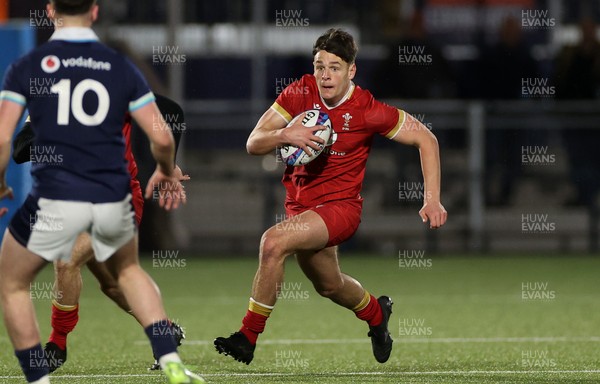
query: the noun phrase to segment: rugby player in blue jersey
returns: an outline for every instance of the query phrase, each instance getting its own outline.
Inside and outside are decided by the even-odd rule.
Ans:
[[[99,282],[101,290],[121,308],[128,313],[135,316],[126,300],[116,280],[108,270],[107,266],[95,259],[89,234],[83,232],[76,241],[69,260],[58,260],[54,262],[55,278],[54,290],[57,297],[52,300],[51,313],[51,332],[48,341],[44,347],[48,361],[50,374],[60,367],[67,361],[67,335],[75,329],[79,319],[79,299],[83,283],[80,270],[85,264]],[[138,176],[138,167],[132,151],[132,132],[134,126],[128,113],[125,118],[122,130],[126,149],[125,154],[131,179],[130,184],[136,223],[139,227],[143,215],[144,195]],[[37,152],[35,145],[35,134],[28,118],[25,124],[14,139],[12,158],[18,164],[26,162],[49,162],[57,155]],[[181,137],[182,130],[177,128],[184,124],[184,111],[176,102],[160,94],[155,94],[155,101],[165,121],[169,121],[168,127],[157,127],[161,129],[170,129],[174,137],[176,153]],[[172,332],[179,347],[185,337],[183,329],[172,321]],[[189,175],[184,175],[181,169],[176,165],[175,176],[182,182],[189,180]],[[161,367],[156,358],[149,370],[157,370]]]
[[[68,259],[77,237],[83,232],[89,232],[96,259],[105,263],[118,282],[128,303],[145,330],[157,358],[170,383],[205,383],[202,378],[190,372],[181,362],[156,285],[139,265],[137,250],[137,236],[131,199],[130,178],[124,156],[125,146],[122,133],[123,118],[128,111],[148,136],[157,167],[148,184],[145,197],[158,196],[160,206],[168,210],[176,208],[186,200],[181,184],[174,175],[174,141],[170,130],[154,129],[156,122],[164,122],[156,105],[154,96],[140,73],[127,59],[100,43],[91,26],[97,18],[98,8],[95,0],[51,0],[46,8],[55,25],[55,32],[50,40],[15,62],[7,70],[0,95],[0,198],[11,194],[5,178],[9,159],[11,139],[17,124],[27,107],[36,136],[34,144],[37,149],[48,148],[61,156],[59,162],[43,162],[32,165],[33,187],[25,202],[14,215],[4,236],[0,253],[0,295],[5,325],[26,380],[31,383],[49,383],[48,368],[29,292],[30,285],[39,271],[49,262]],[[32,94],[30,86],[32,79],[51,88],[48,94]]]

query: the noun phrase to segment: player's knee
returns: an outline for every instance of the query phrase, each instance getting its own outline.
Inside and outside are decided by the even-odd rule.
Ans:
[[[341,283],[329,283],[316,285],[314,286],[317,292],[317,293],[323,297],[331,299],[336,297],[343,288],[343,282],[339,282]]]
[[[78,264],[73,262],[74,261],[70,261],[68,262],[59,260],[54,262],[54,267],[56,275],[60,278],[62,276],[66,274],[70,274],[77,271],[80,268]]]
[[[89,269],[93,272],[97,279],[100,284],[100,288],[103,293],[108,297],[114,301],[122,296],[122,292],[119,286],[119,282],[116,276],[114,276],[108,267],[103,264],[98,263],[94,261],[94,262],[88,264]]]
[[[19,293],[25,291],[30,291],[30,284],[24,281],[7,276],[3,276],[3,278],[0,278],[0,297],[3,302],[7,300],[13,294]]]
[[[261,239],[260,249],[260,253],[261,261],[267,261],[278,260],[286,257],[286,250],[283,244],[282,237],[276,233],[272,230],[267,230],[263,235]]]
[[[120,298],[121,294],[121,290],[119,289],[118,285],[114,285],[110,284],[111,285],[102,285],[101,287],[101,291],[108,297],[112,300],[114,301],[119,298]]]
[[[10,294],[15,292],[17,287],[17,285],[10,282],[9,282],[6,278],[0,279],[0,301],[5,302],[10,295]]]

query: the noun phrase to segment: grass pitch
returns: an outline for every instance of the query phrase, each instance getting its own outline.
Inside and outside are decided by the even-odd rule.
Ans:
[[[179,351],[187,365],[214,383],[600,383],[600,258],[579,256],[551,257],[517,255],[505,256],[459,257],[424,256],[427,262],[406,263],[402,256],[385,258],[369,255],[341,255],[342,270],[359,279],[374,295],[388,294],[395,302],[390,328],[395,341],[392,356],[386,364],[378,364],[372,356],[367,327],[350,312],[318,296],[292,260],[288,263],[281,297],[256,350],[254,362],[247,366],[215,352],[211,342],[215,338],[237,330],[246,308],[251,284],[257,263],[255,258],[238,259],[228,258],[199,259],[180,253],[176,263],[153,263],[148,257],[143,264],[160,286],[169,315],[183,326],[188,337]],[[69,337],[69,356],[66,365],[50,376],[53,383],[165,383],[161,373],[146,371],[152,360],[150,345],[138,324],[101,294],[93,277],[85,271],[79,325]],[[49,333],[50,289],[53,279],[50,267],[46,268],[32,288],[44,341]],[[4,328],[0,332],[0,383],[24,382]]]

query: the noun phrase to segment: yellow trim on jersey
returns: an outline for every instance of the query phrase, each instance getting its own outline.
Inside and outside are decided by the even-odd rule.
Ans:
[[[399,117],[398,122],[394,128],[387,134],[384,136],[389,139],[394,139],[400,131],[406,120],[406,112],[400,109],[398,109],[399,113]]]
[[[355,84],[352,81],[351,83],[351,89],[346,99],[347,100],[351,98],[356,88]]]
[[[31,118],[29,114],[26,118],[25,122],[27,123],[31,122]]]
[[[279,114],[282,116],[287,123],[289,123],[293,118],[285,109],[276,102],[275,101],[271,107],[272,108]]]

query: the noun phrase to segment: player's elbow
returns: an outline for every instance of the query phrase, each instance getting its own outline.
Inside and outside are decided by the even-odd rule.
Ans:
[[[246,146],[246,150],[249,155],[257,155],[259,154],[254,145],[251,144],[253,143],[247,142]]]
[[[420,134],[417,141],[416,139],[415,146],[421,149],[436,149],[436,151],[439,147],[438,141],[436,136],[430,131],[429,130],[425,130],[421,136]]]
[[[251,137],[247,141],[246,146],[246,150],[249,155],[263,155],[267,153],[259,146],[259,144],[255,139]]]
[[[439,144],[437,138],[434,134],[430,132],[430,134],[428,140],[429,145],[437,150],[439,148]]]
[[[254,154],[255,148],[254,150],[253,144],[249,138],[246,143],[246,150],[249,155],[254,155]]]

